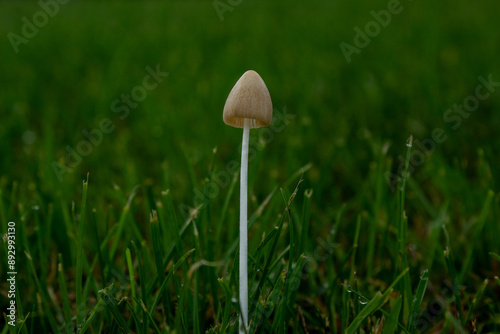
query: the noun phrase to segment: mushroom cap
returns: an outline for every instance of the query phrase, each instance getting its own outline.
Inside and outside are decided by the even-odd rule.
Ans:
[[[243,128],[245,119],[251,119],[250,128],[256,128],[270,125],[273,111],[271,98],[268,90],[264,82],[258,73],[252,70],[247,70],[236,83],[229,94],[223,110],[223,121],[227,124],[239,128]]]

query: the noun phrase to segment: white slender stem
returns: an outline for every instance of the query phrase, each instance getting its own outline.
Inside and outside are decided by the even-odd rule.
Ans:
[[[247,209],[247,203],[248,187],[247,183],[248,167],[248,149],[249,145],[250,119],[245,119],[244,123],[242,143],[241,165],[240,182],[240,241],[239,264],[239,286],[240,306],[241,310],[239,332],[241,334],[246,333],[248,328],[248,270],[247,266],[248,252],[248,242]]]

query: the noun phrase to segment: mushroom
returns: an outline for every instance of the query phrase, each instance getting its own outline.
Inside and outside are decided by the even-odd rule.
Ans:
[[[240,239],[239,272],[240,322],[239,333],[246,333],[248,326],[248,270],[247,266],[248,250],[247,200],[248,188],[247,182],[248,168],[248,157],[249,133],[251,128],[257,128],[270,125],[273,111],[271,98],[268,90],[264,82],[257,72],[250,70],[243,74],[233,87],[227,98],[223,111],[223,122],[237,128],[243,128],[240,181]]]

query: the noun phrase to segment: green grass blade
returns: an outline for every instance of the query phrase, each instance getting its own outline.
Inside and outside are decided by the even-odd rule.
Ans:
[[[417,288],[416,292],[411,305],[410,312],[410,316],[408,324],[408,329],[412,334],[415,330],[415,324],[418,319],[420,307],[422,303],[425,292],[426,292],[429,276],[428,270],[426,268],[422,273],[420,277],[420,281]]]
[[[123,231],[128,214],[130,212],[130,208],[133,198],[135,197],[138,186],[136,186],[132,191],[129,197],[128,198],[127,202],[122,211],[120,218],[118,222],[118,227],[115,233],[113,242],[110,250],[109,257],[110,259],[114,259],[114,256],[116,252],[118,245],[122,240],[121,239],[121,235]]]
[[[249,218],[248,228],[250,231],[253,225],[256,221],[262,214],[264,210],[269,204],[271,200],[277,189],[278,188],[274,188],[268,195],[266,198],[257,209]],[[228,251],[226,252],[225,257],[225,261],[228,261],[229,259],[238,248],[239,246],[239,241],[237,238],[232,244]]]
[[[193,224],[195,217],[196,216],[191,215],[186,221],[179,233],[181,239],[183,237],[188,230],[188,226],[189,227]],[[167,253],[163,262],[165,269],[174,255],[175,253],[176,248],[176,244],[172,244]],[[200,210],[201,207],[196,208]]]
[[[454,260],[451,250],[447,247],[443,252],[448,270],[453,283],[453,291],[455,298],[456,306],[459,312],[459,317],[461,322],[464,320],[463,315],[461,296],[459,289],[459,279],[455,269]]]
[[[164,276],[163,256],[163,252],[161,240],[161,233],[157,214],[156,210],[153,210],[150,216],[151,235],[153,242],[153,250],[156,267],[158,279],[162,279]]]
[[[295,302],[295,301],[298,290],[300,286],[301,280],[301,276],[304,265],[307,258],[303,253],[299,258],[293,269],[293,270],[287,279],[287,287],[285,290],[285,296],[287,296],[287,303],[290,310]]]
[[[226,302],[225,303],[223,316],[221,324],[221,333],[224,333],[229,325],[230,316],[231,312],[232,304],[232,294],[231,290],[229,286],[225,281],[224,278],[220,278],[219,277],[218,282],[222,289],[226,298]]]
[[[222,232],[224,225],[224,224],[229,206],[230,201],[236,185],[238,182],[239,174],[237,173],[235,174],[234,174],[232,179],[225,197],[220,216],[217,223],[217,228],[216,232],[215,241],[220,245]],[[218,252],[222,253],[222,249]],[[217,255],[220,256],[220,254]]]
[[[134,321],[135,326],[136,330],[139,330],[141,327],[141,323],[137,314],[136,310],[127,300],[126,303],[126,305],[130,312]],[[140,305],[137,303],[137,299],[136,297],[132,297],[132,301],[137,305]]]
[[[409,177],[409,166],[413,142],[413,138],[411,135],[406,144],[408,148],[405,163],[404,173],[401,180],[401,185],[399,199],[399,228],[398,232],[399,254],[399,259],[396,273],[401,272],[403,269],[408,267],[408,258],[406,249],[408,226],[408,222],[405,211],[405,206],[406,184]],[[410,313],[410,304],[413,299],[410,279],[408,271],[408,275],[404,277],[401,283],[401,288],[403,300],[403,318],[408,320]]]
[[[345,333],[348,325],[349,312],[350,300],[348,290],[344,288],[342,294],[342,301],[341,306],[342,304],[341,315],[341,333]],[[348,284],[347,280],[344,280],[344,284],[343,282],[344,287],[348,285]]]
[[[170,190],[166,190],[161,193],[163,202],[166,203],[166,217],[164,217],[165,223],[166,224],[165,229],[170,228],[170,233],[175,239],[175,248],[178,258],[182,257],[183,251],[182,238],[181,240],[182,235],[179,227],[179,223],[174,207],[172,196]],[[183,274],[186,275],[187,267],[183,264]]]
[[[105,261],[103,255],[101,244],[101,239],[98,232],[97,213],[97,211],[94,207],[92,210],[92,229],[93,235],[92,240],[93,238],[95,252],[97,253],[97,257],[101,273],[104,277],[105,267]],[[93,270],[94,265],[91,265],[91,269]]]
[[[249,329],[248,333],[255,333],[266,332],[262,330],[262,329],[267,322],[268,318],[268,314],[272,313],[274,306],[272,303],[267,303],[268,308],[260,302],[255,306],[255,311],[250,317]],[[275,322],[278,323],[278,321]]]
[[[130,249],[128,247],[126,250],[126,258],[127,266],[129,274],[130,280],[130,285],[132,297],[132,301],[133,300],[137,297],[136,295],[135,278],[133,266]]]
[[[150,308],[151,315],[153,314],[152,313],[155,309],[162,295],[165,288],[166,284],[173,275],[175,275],[176,269],[182,266],[182,265],[186,260],[195,250],[196,249],[191,249],[178,260],[173,266],[163,281],[160,287],[156,297],[153,303]]]
[[[352,254],[351,267],[350,276],[350,280],[353,282],[356,269],[356,254],[358,247],[358,243],[362,218],[360,214],[359,214],[357,218],[355,233],[353,244],[352,248],[353,248]]]
[[[257,303],[258,297],[265,282],[268,276],[271,263],[272,259],[276,252],[277,248],[278,241],[282,230],[284,221],[286,214],[286,209],[279,221],[278,226],[278,230],[269,251],[268,250],[267,256],[266,263],[264,267],[264,270],[258,284],[256,289],[250,300],[251,301],[249,313],[250,314],[252,313],[254,308]]]
[[[482,282],[484,283],[481,286],[478,290],[473,300],[466,317],[462,323],[463,326],[465,327],[473,313],[476,306],[478,302],[482,297],[487,286],[490,280],[486,279]]]
[[[103,310],[105,302],[102,298],[99,298],[98,302],[97,303],[92,310],[89,316],[81,327],[78,333],[79,334],[84,334],[90,326],[100,312]]]
[[[189,332],[188,327],[188,320],[186,316],[186,312],[177,312],[176,315],[175,324],[175,328],[180,329],[178,330],[182,333],[187,333]],[[185,307],[187,298],[190,291],[189,292],[188,283],[190,282],[185,282],[184,287],[179,293],[180,294],[180,298],[178,300],[178,309],[179,309],[183,310]]]
[[[50,300],[47,291],[43,287],[37,275],[35,267],[32,258],[29,253],[25,253],[27,259],[28,267],[34,277],[35,283],[41,298],[41,302],[51,329],[54,333],[58,333],[57,325],[56,321],[51,311],[49,300]]]
[[[481,233],[486,222],[488,214],[490,210],[491,203],[495,193],[491,190],[489,190],[485,200],[483,206],[481,213],[476,223],[476,227],[475,227],[473,239],[471,245],[468,249],[467,255],[465,257],[464,264],[461,272],[459,278],[459,283],[463,283],[465,277],[469,270],[472,263],[472,259],[474,252],[474,245],[478,245],[480,243],[480,239]]]
[[[307,171],[313,167],[313,163],[310,162],[305,165],[301,167],[286,180],[283,185],[283,188],[286,188],[292,183],[299,177],[302,177]]]
[[[446,311],[445,316],[446,321],[449,323],[455,328],[457,333],[466,333],[465,330],[465,329],[461,324],[461,322],[457,319],[448,311]],[[446,333],[450,331],[444,331],[446,327],[446,323],[443,329],[443,333]]]
[[[490,252],[489,254],[498,261],[500,262],[500,255],[497,254],[493,252]]]
[[[402,297],[403,296],[399,295],[395,298],[391,297],[390,302],[391,308],[391,312],[387,317],[386,323],[385,323],[382,334],[391,334],[396,333],[396,329],[398,325],[398,321],[402,304]]]
[[[434,220],[431,222],[429,236],[427,237],[428,243],[431,248],[428,254],[426,263],[424,264],[424,268],[432,268],[432,266],[436,257],[436,254],[440,255],[441,249],[439,239],[441,232],[443,224],[445,224],[448,217],[447,213],[448,211],[448,203],[444,204],[438,211]]]
[[[41,224],[38,210],[34,210],[35,224],[35,229],[38,258],[39,258],[38,262],[40,263],[40,279],[43,285],[47,280],[47,274],[46,272],[48,267],[47,252],[47,248],[43,246],[46,244],[46,238],[44,238],[44,232],[45,228]]]
[[[141,302],[146,305],[148,305],[149,301],[149,297],[148,290],[146,286],[146,277],[144,271],[144,269],[142,263],[142,255],[140,251],[140,248],[132,241],[131,243],[135,251],[138,263],[139,278],[140,282],[141,296]],[[148,326],[148,319],[143,319],[143,329],[146,330]]]
[[[346,334],[355,334],[362,323],[367,317],[375,312],[379,309],[384,305],[386,301],[386,297],[391,293],[395,285],[408,273],[409,269],[407,268],[401,272],[401,273],[386,290],[383,294],[379,292],[368,302],[360,312],[353,320],[349,326],[346,330]]]
[[[25,324],[28,319],[31,312],[29,312],[25,317],[24,314],[23,308],[22,304],[21,295],[17,289],[16,291],[16,301],[18,312],[18,318],[21,319],[17,322],[17,326],[19,326],[19,328],[17,332],[18,333],[28,334],[28,332],[27,328]],[[5,326],[8,327],[10,326]]]
[[[500,286],[500,278],[497,276],[494,277],[496,281],[498,286]]]
[[[352,290],[352,292],[356,292],[357,297],[352,298],[352,302],[354,307],[354,310],[353,317],[356,317],[359,313],[360,305],[360,301],[362,300],[360,296],[362,296],[360,293],[359,295],[358,289],[357,280],[353,278],[354,284],[354,290]],[[364,296],[363,296],[363,300],[366,304],[366,300]],[[358,328],[357,334],[360,334],[360,330]]]
[[[307,242],[310,237],[309,233],[309,229],[311,220],[311,204],[313,192],[313,189],[305,190],[302,211],[302,222],[300,234],[300,240],[298,250],[298,254],[303,254],[305,251],[307,246]]]
[[[262,326],[265,326],[268,320],[271,316],[273,312],[277,313],[273,322],[272,326],[271,333],[277,333],[278,329],[282,332],[283,330],[283,318],[282,320],[280,309],[285,306],[283,302],[287,303],[286,300],[283,296],[283,292],[284,286],[286,282],[286,273],[282,272],[277,279],[272,291],[264,306],[266,311],[266,313],[262,322]]]
[[[81,327],[83,321],[83,317],[84,313],[81,309],[86,302],[84,301],[82,289],[82,282],[83,260],[84,254],[83,250],[85,245],[83,244],[86,228],[85,220],[86,206],[87,197],[88,181],[88,174],[87,176],[87,180],[83,182],[83,188],[81,208],[80,219],[78,233],[78,243],[76,267],[76,309],[77,327]]]
[[[162,334],[161,333],[154,320],[152,316],[153,315],[149,313],[145,307],[144,304],[142,304],[144,313],[145,316],[148,317],[149,323],[151,323],[155,332],[158,334]]]
[[[105,306],[110,312],[119,327],[126,333],[131,333],[131,331],[119,308],[118,308],[120,304],[124,302],[123,300],[118,301],[114,296],[112,292],[113,284],[99,291],[99,295],[104,301]]]
[[[263,269],[260,265],[260,261],[263,254],[264,247],[268,244],[268,242],[275,238],[275,234],[278,233],[278,227],[276,226],[270,233],[266,235],[257,248],[257,249],[253,255],[249,256],[249,259],[254,266],[253,271],[253,276],[250,282],[255,282],[258,272],[263,272],[262,268]]]
[[[28,319],[31,313],[30,312],[25,316],[27,317],[20,317],[20,318],[16,323],[16,327],[18,327],[17,332],[18,333],[23,333],[28,334],[27,325],[26,327],[26,322]],[[5,332],[8,330],[9,326],[5,326],[4,330]]]
[[[73,328],[73,324],[71,315],[71,311],[69,299],[67,290],[63,264],[62,260],[62,256],[59,252],[58,274],[59,284],[63,306],[63,310],[65,322],[66,323],[65,327],[67,328],[68,324],[71,324],[71,328]]]

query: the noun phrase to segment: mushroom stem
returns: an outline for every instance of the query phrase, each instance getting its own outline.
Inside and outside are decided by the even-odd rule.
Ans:
[[[245,118],[244,123],[242,143],[241,162],[240,185],[240,244],[239,267],[239,285],[240,307],[241,311],[240,318],[239,334],[243,334],[247,332],[248,324],[248,270],[247,266],[248,252],[248,242],[247,211],[247,202],[248,188],[247,184],[248,174],[248,153],[249,141],[250,125],[251,119]]]
[[[264,82],[257,72],[250,70],[244,73],[236,83],[229,94],[223,109],[223,122],[237,128],[243,128],[243,133],[241,159],[240,186],[240,237],[239,268],[239,301],[240,305],[239,328],[239,334],[247,333],[249,320],[248,309],[248,240],[247,207],[248,186],[247,182],[248,174],[248,162],[249,138],[250,128],[257,128],[270,125],[272,120],[272,103],[269,92]]]

